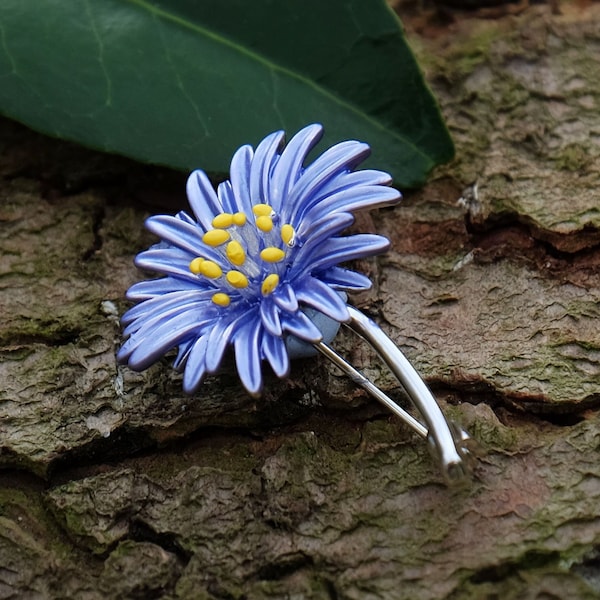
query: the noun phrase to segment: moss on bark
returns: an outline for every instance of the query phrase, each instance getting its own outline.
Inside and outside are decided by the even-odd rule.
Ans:
[[[230,362],[192,398],[185,397],[167,358],[141,375],[115,365],[124,290],[139,277],[130,261],[152,239],[141,231],[146,214],[181,207],[184,177],[44,138],[4,120],[0,128],[0,467],[0,597],[46,598],[274,599],[283,597],[356,599],[585,598],[598,596],[600,466],[598,301],[600,294],[598,62],[600,43],[600,7],[561,3],[557,12],[544,5],[491,21],[467,14],[442,27],[437,20],[406,21],[457,143],[457,160],[438,169],[425,189],[408,193],[404,205],[362,220],[393,239],[393,250],[384,258],[361,265],[375,280],[375,289],[352,300],[375,316],[430,382],[446,412],[469,429],[480,444],[472,485],[455,490],[444,487],[425,446],[321,359],[300,361],[286,383],[269,377],[263,398],[251,399],[242,392]],[[335,346],[388,392],[402,398],[396,383],[358,340],[342,332]]]

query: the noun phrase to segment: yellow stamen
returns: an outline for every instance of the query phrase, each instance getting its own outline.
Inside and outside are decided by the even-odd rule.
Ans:
[[[201,257],[197,257],[190,262],[189,268],[192,273],[196,274],[200,274],[201,272],[201,266],[205,259]]]
[[[226,231],[222,229],[214,229],[209,231],[204,234],[202,239],[204,243],[210,246],[215,247],[221,245],[226,242],[230,239],[230,234]]]
[[[281,227],[281,238],[284,243],[288,246],[292,244],[295,234],[293,226],[289,224],[286,224]]]
[[[239,242],[234,240],[228,243],[226,249],[226,253],[227,257],[231,263],[237,266],[241,266],[245,261],[246,255],[244,250],[242,246]]]
[[[219,306],[225,307],[229,306],[231,300],[229,295],[224,293],[218,292],[219,293],[215,293],[212,297],[212,302]]]
[[[266,204],[256,204],[258,205],[254,205],[252,209],[255,216],[270,216],[272,215],[274,211],[273,211],[272,207]]]
[[[248,287],[248,278],[244,274],[236,270],[232,270],[226,273],[226,278],[230,285],[236,288],[244,288]]]
[[[233,222],[236,226],[241,227],[245,225],[247,220],[247,216],[242,212],[238,212],[233,215]]]
[[[216,279],[222,275],[222,270],[220,266],[216,263],[208,260],[204,260],[199,267],[201,273],[208,278],[212,279]]]
[[[269,274],[264,280],[261,287],[262,296],[266,296],[270,294],[275,290],[279,283],[279,276],[276,274]]]
[[[270,232],[273,227],[273,222],[270,216],[261,215],[256,218],[256,224],[257,228],[264,232]]]
[[[260,256],[262,260],[269,263],[273,263],[280,262],[285,256],[285,252],[279,248],[273,247],[267,247],[260,252]]]
[[[223,213],[214,217],[212,224],[213,227],[216,228],[224,229],[229,227],[233,224],[234,220],[234,215],[229,213]]]

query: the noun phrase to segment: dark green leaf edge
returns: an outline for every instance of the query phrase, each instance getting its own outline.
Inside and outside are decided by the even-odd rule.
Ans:
[[[346,102],[325,88],[316,84],[300,74],[274,63],[258,53],[251,51],[228,38],[214,33],[205,28],[185,20],[177,15],[154,6],[143,0],[126,0],[131,4],[136,5],[146,10],[156,18],[158,17],[199,33],[210,39],[234,49],[240,53],[249,57],[264,65],[270,70],[284,74],[293,79],[300,81],[340,106],[344,107],[375,127],[403,143],[417,154],[433,164],[435,160],[416,146],[407,138],[391,130],[379,121],[374,119],[351,103]]]

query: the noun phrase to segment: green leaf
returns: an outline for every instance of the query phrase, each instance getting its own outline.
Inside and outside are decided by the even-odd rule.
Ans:
[[[422,184],[431,167],[452,157],[453,147],[435,102],[402,35],[400,23],[382,0],[49,0],[2,0],[0,7],[0,112],[39,130],[111,152],[187,170],[199,167],[212,172],[227,172],[232,152],[243,143],[256,144],[269,132],[284,128],[290,135],[311,121],[324,123],[327,144],[350,138],[366,141],[373,147],[372,165],[391,171],[400,187]]]

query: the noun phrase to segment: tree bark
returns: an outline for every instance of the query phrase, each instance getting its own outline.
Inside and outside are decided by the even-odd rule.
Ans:
[[[359,226],[389,235],[394,247],[385,257],[359,265],[376,282],[373,290],[350,299],[377,320],[427,380],[447,415],[467,428],[478,444],[472,482],[459,488],[446,488],[424,444],[320,357],[297,362],[288,381],[267,377],[265,394],[257,401],[244,394],[230,362],[193,397],[186,397],[168,358],[139,375],[115,364],[126,288],[139,278],[131,259],[153,239],[142,231],[143,220],[150,212],[173,212],[184,205],[184,176],[42,137],[14,123],[0,120],[0,466],[0,598],[106,598],[221,599],[316,598],[357,599],[600,598],[600,424],[597,409],[600,397],[600,195],[600,4],[537,5],[490,19],[477,12],[449,16],[445,9],[405,16],[409,38],[440,102],[458,147],[455,161],[436,170],[426,188],[407,192],[402,206],[362,217]],[[403,398],[396,381],[357,338],[341,331],[334,346],[388,394]]]

